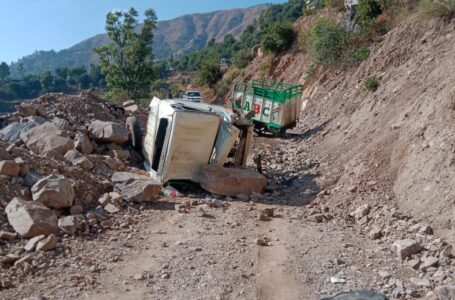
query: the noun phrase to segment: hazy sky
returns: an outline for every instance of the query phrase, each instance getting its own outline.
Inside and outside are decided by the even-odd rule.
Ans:
[[[104,32],[104,25],[106,13],[114,8],[124,10],[130,7],[135,7],[141,14],[147,8],[154,8],[160,20],[167,20],[185,14],[199,12],[208,12],[214,10],[241,7],[247,7],[264,3],[282,3],[286,0],[133,0],[129,1],[123,0],[0,0],[0,61],[12,62],[37,50],[58,50],[67,48],[79,42],[96,34]]]

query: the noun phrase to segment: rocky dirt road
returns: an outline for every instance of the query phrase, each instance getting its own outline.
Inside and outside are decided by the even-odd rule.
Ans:
[[[340,172],[335,158],[322,155],[314,148],[325,135],[324,124],[308,127],[304,121],[296,130],[278,138],[257,137],[252,156],[261,157],[263,172],[269,180],[265,194],[244,198],[218,197],[195,187],[179,187],[184,197],[163,197],[153,203],[130,204],[124,209],[112,212],[107,220],[99,220],[101,225],[72,235],[63,234],[55,251],[36,252],[31,256],[18,249],[19,256],[4,256],[3,263],[13,258],[17,263],[2,270],[15,282],[2,281],[1,299],[271,299],[320,299],[353,289],[372,289],[385,294],[391,299],[411,299],[429,297],[440,299],[451,299],[440,295],[454,292],[455,267],[450,245],[434,235],[431,227],[399,211],[387,185],[368,178],[367,183],[355,185],[339,180]],[[250,165],[255,166],[251,157]]]
[[[420,228],[412,219],[401,216],[391,204],[374,207],[366,215],[368,221],[360,221],[335,200],[332,206],[327,202],[330,192],[322,190],[314,179],[325,175],[319,171],[321,163],[314,158],[308,160],[311,142],[303,143],[300,139],[304,132],[297,132],[287,138],[270,140],[262,138],[257,140],[256,149],[262,148],[271,188],[264,198],[253,201],[243,201],[236,199],[213,199],[176,198],[169,200],[181,203],[191,201],[199,204],[190,207],[187,213],[179,213],[173,210],[148,210],[140,222],[140,240],[133,239],[135,250],[105,272],[100,272],[95,290],[79,292],[80,299],[99,299],[318,299],[354,289],[371,289],[385,293],[392,299],[410,299],[433,295],[433,281],[427,286],[425,279],[429,275],[445,272],[446,278],[442,282],[450,283],[453,272],[453,266],[435,268],[417,272],[393,252],[392,241],[410,233],[407,224]],[[399,223],[403,225],[395,232],[383,232],[383,239],[372,236],[367,223],[385,222],[380,218],[389,218],[387,224]],[[433,236],[421,234],[428,250],[442,246]],[[266,209],[274,209],[274,216],[270,218],[260,217]],[[297,165],[302,167],[296,169],[290,168]],[[298,156],[293,155],[297,150]]]

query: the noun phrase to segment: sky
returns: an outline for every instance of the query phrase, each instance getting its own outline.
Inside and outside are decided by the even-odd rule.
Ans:
[[[69,47],[96,34],[104,33],[105,17],[108,12],[114,9],[125,10],[132,6],[142,14],[146,8],[153,8],[159,20],[168,20],[185,14],[205,12],[216,10],[251,6],[264,3],[282,3],[286,0],[132,0],[128,1],[124,0],[0,0],[0,62],[4,61],[10,63],[37,50],[61,50]]]

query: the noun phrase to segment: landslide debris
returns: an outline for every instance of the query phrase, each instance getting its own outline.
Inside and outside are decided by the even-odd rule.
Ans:
[[[137,211],[142,202],[155,200],[162,188],[137,167],[141,165],[140,155],[131,148],[125,121],[128,116],[134,116],[142,120],[146,119],[146,112],[138,107],[131,111],[105,102],[88,92],[84,92],[77,95],[47,94],[35,100],[22,103],[15,112],[2,119],[2,126],[0,130],[0,224],[0,260],[2,271],[3,288],[14,285],[28,274],[38,272],[38,267],[47,259],[33,253],[53,251],[55,256],[65,251],[65,244],[61,242],[63,237],[82,235],[88,236],[95,235],[111,227],[113,215],[121,210]],[[117,182],[111,182],[111,177],[116,174],[123,174],[128,179],[121,188]],[[104,195],[109,195],[108,201],[97,202]],[[114,184],[121,194],[113,192]],[[25,266],[25,269],[13,266]]]

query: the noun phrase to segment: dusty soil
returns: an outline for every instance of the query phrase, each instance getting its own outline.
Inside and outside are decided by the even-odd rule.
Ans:
[[[326,172],[327,162],[310,150],[322,136],[321,132],[301,124],[297,130],[282,138],[256,138],[255,149],[264,156],[264,171],[269,179],[268,190],[260,200],[249,201],[227,198],[215,198],[197,189],[180,198],[165,198],[150,206],[138,207],[140,214],[119,213],[115,216],[113,229],[91,235],[63,238],[64,252],[48,252],[49,265],[29,276],[14,288],[2,291],[2,297],[13,299],[29,296],[39,296],[51,299],[245,299],[318,299],[344,291],[367,288],[382,292],[394,299],[408,299],[422,297],[434,288],[436,281],[429,287],[418,287],[410,282],[410,277],[418,277],[419,273],[406,265],[393,251],[391,244],[395,239],[406,236],[415,237],[409,226],[416,223],[412,218],[404,218],[394,207],[394,202],[373,204],[367,224],[358,224],[348,213],[357,206],[344,203],[339,195],[344,192],[325,189],[333,174]],[[385,230],[383,239],[370,240],[367,236],[370,225],[379,223],[392,228]],[[430,253],[433,244],[439,247],[441,242],[431,235],[423,235],[420,239]],[[258,211],[264,208],[274,208],[274,217],[267,221],[257,219]],[[174,203],[184,203],[189,201],[193,204],[185,214],[174,210]],[[453,281],[453,266],[442,267],[448,275],[440,284]],[[313,216],[323,214],[323,221],[317,221]],[[267,245],[258,245],[258,237]]]

